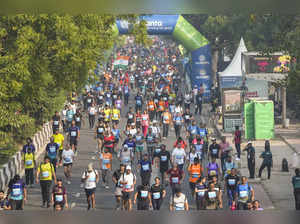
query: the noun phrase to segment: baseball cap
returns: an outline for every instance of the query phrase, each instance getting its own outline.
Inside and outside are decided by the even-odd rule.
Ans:
[[[131,170],[131,166],[129,165],[127,165],[126,168],[126,170]]]

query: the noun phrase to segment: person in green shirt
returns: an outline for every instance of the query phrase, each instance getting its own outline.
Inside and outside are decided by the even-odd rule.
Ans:
[[[298,167],[295,171],[295,175],[292,179],[293,188],[294,188],[295,205],[296,210],[300,210],[300,170]]]

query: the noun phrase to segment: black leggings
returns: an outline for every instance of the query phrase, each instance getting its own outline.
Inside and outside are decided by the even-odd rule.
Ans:
[[[41,191],[42,195],[43,203],[46,203],[46,201],[49,205],[50,201],[50,190],[52,182],[51,180],[42,180],[40,181]]]
[[[262,172],[265,168],[266,167],[267,167],[268,177],[268,179],[270,179],[271,173],[271,164],[262,163],[262,164],[259,170],[259,177],[261,177],[262,173]]]
[[[25,169],[26,184],[26,185],[30,185],[34,184],[34,169],[32,168],[30,169]]]
[[[152,202],[153,210],[160,210],[161,204],[162,206],[163,199],[161,198],[159,199],[152,199]]]

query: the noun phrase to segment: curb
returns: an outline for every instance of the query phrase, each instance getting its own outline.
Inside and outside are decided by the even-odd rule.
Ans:
[[[14,175],[19,174],[22,176],[24,175],[25,169],[23,169],[21,164],[22,162],[22,157],[21,150],[20,150],[5,164],[3,166],[0,170],[0,189],[1,189],[5,191],[7,190],[7,186],[10,180]],[[45,147],[45,145],[50,137],[52,132],[52,128],[49,122],[45,124],[44,124],[42,130],[38,132],[32,137],[34,146],[36,147],[36,161],[38,161],[39,157],[43,154]]]

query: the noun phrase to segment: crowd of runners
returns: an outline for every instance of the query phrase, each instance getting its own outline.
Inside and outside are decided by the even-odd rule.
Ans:
[[[236,152],[224,138],[217,140],[209,131],[202,113],[202,106],[205,101],[204,94],[205,90],[203,86],[194,86],[190,92],[185,81],[180,51],[172,42],[156,38],[149,49],[140,49],[128,42],[126,46],[115,51],[118,56],[129,56],[129,61],[125,68],[117,67],[112,60],[106,65],[99,82],[92,88],[88,88],[82,96],[77,96],[74,92],[70,102],[61,113],[57,113],[52,117],[53,135],[46,147],[46,154],[43,161],[38,164],[35,158],[35,148],[30,137],[23,149],[23,159],[25,171],[25,181],[17,174],[10,182],[6,198],[1,190],[0,195],[1,208],[19,210],[23,208],[27,198],[27,189],[39,183],[41,188],[42,207],[48,208],[52,205],[57,212],[69,207],[67,190],[72,182],[72,167],[76,165],[76,160],[80,155],[78,144],[82,127],[92,130],[97,146],[97,157],[99,162],[90,163],[81,175],[82,187],[86,194],[88,210],[96,208],[95,193],[96,189],[100,191],[99,182],[105,189],[110,189],[109,182],[113,182],[112,196],[116,201],[116,210],[132,210],[135,206],[139,210],[160,210],[164,203],[171,211],[190,210],[192,203],[197,210],[235,209],[244,210],[262,210],[260,203],[255,197],[255,193],[247,177],[241,176],[236,162],[241,158],[241,133],[237,128],[234,141]],[[246,148],[250,178],[254,178],[255,162],[255,150],[250,141]],[[262,156],[264,162],[259,175],[266,166],[268,169],[268,178],[271,174],[272,156],[269,142],[266,140],[266,150]],[[57,177],[56,171],[63,168],[64,177]],[[182,188],[186,179],[189,183],[189,190]],[[167,147],[166,140],[173,141],[173,148]],[[212,100],[211,112],[213,115],[216,101]],[[295,182],[299,188],[299,170]],[[176,137],[170,137],[173,130]],[[217,96],[212,92],[213,99]]]

